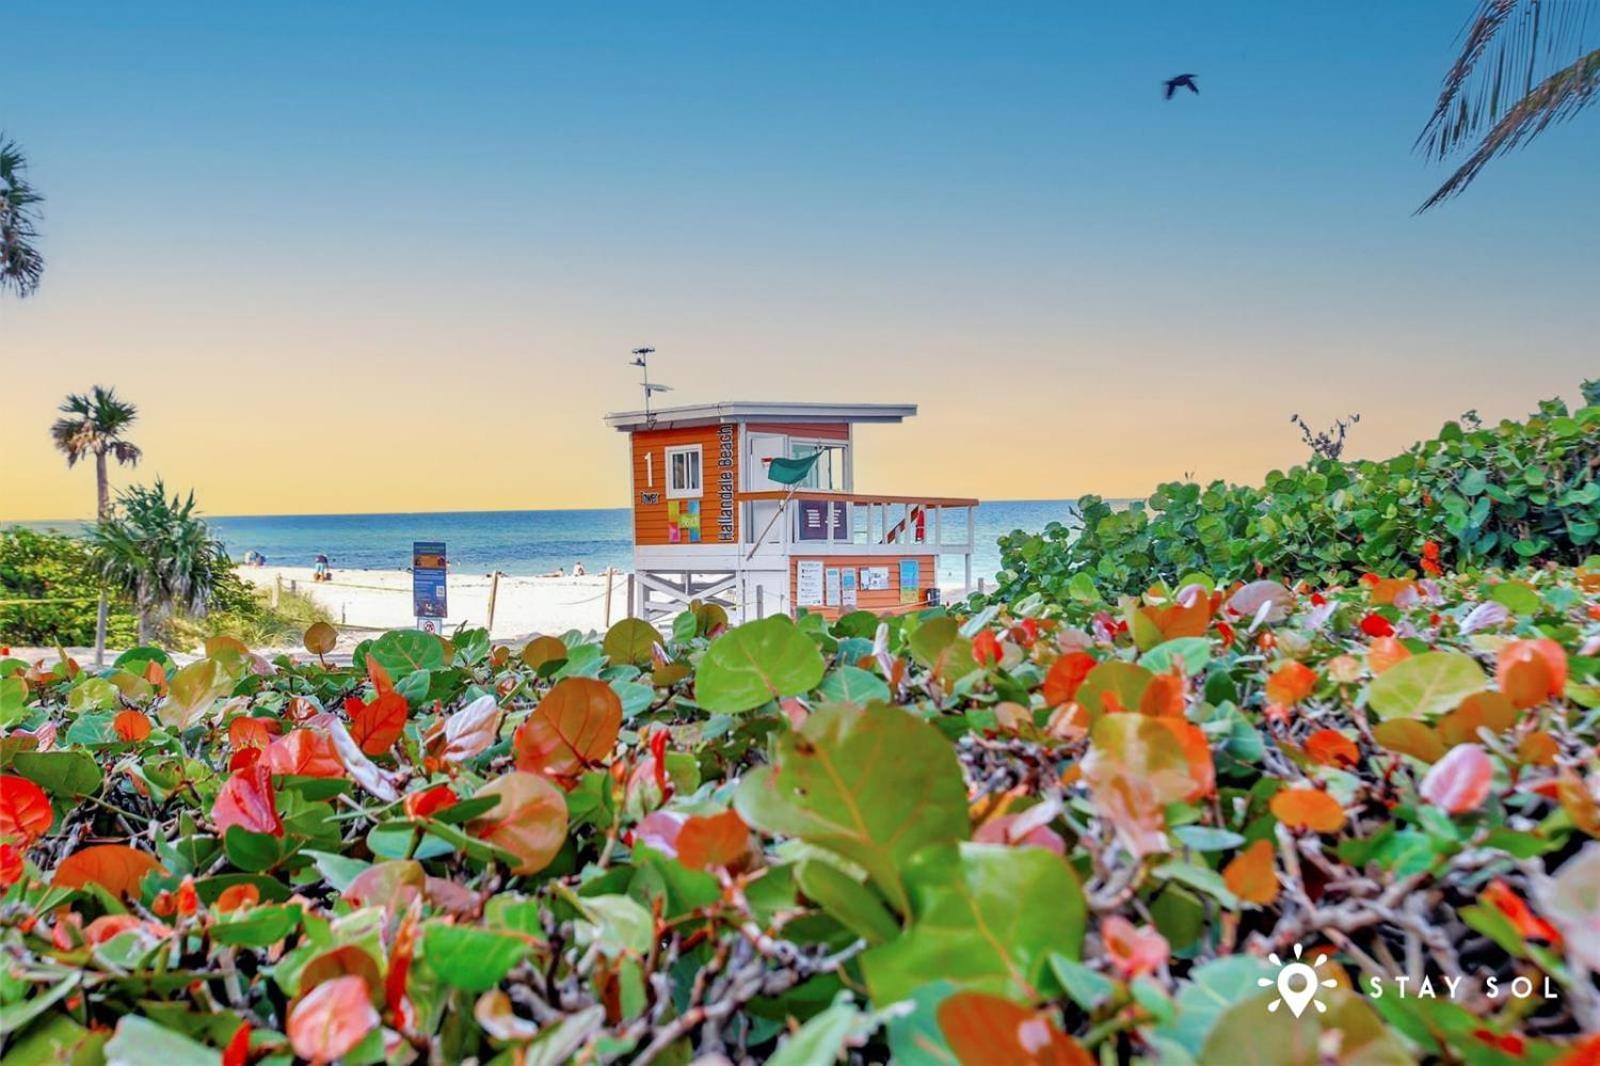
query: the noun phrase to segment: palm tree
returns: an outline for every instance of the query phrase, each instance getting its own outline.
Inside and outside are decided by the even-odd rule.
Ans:
[[[132,597],[138,613],[140,643],[149,642],[154,617],[178,608],[194,615],[205,615],[220,577],[228,570],[229,560],[222,542],[214,537],[208,524],[196,514],[193,491],[185,499],[176,493],[169,499],[159,478],[152,487],[133,486],[119,495],[117,512],[97,525],[89,536],[97,571],[107,583]]]
[[[123,439],[123,435],[137,418],[137,408],[131,403],[118,399],[114,390],[95,385],[88,395],[70,394],[59,408],[63,416],[52,425],[51,433],[57,448],[66,456],[69,468],[86,456],[93,455],[96,465],[97,487],[97,521],[104,522],[110,518],[112,509],[107,471],[107,456],[124,465],[137,464],[142,454],[137,446]],[[108,609],[107,597],[102,593],[99,604],[96,632],[96,666],[103,665]]]
[[[26,181],[26,160],[17,144],[0,133],[0,291],[11,288],[20,297],[26,297],[38,288],[45,261],[33,243],[37,235],[38,204],[44,199]]]
[[[1465,32],[1462,51],[1447,74],[1434,112],[1416,143],[1427,158],[1442,160],[1476,139],[1477,143],[1457,169],[1418,209],[1419,213],[1462,191],[1492,159],[1526,143],[1553,124],[1570,118],[1600,97],[1600,51],[1591,48],[1600,32],[1600,3],[1595,0],[1482,0]]]

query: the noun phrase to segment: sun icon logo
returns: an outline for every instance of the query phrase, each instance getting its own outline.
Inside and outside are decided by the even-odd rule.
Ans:
[[[1274,952],[1269,955],[1270,963],[1280,967],[1276,980],[1264,977],[1257,980],[1259,987],[1276,987],[1280,996],[1267,1005],[1269,1012],[1274,1012],[1281,1006],[1286,1005],[1297,1019],[1309,1005],[1314,1004],[1319,1012],[1326,1012],[1327,1006],[1316,998],[1319,985],[1326,988],[1337,987],[1337,982],[1332,978],[1319,978],[1316,968],[1323,966],[1330,957],[1325,953],[1317,956],[1312,965],[1301,961],[1304,947],[1297,942],[1294,946],[1294,961],[1286,963]]]

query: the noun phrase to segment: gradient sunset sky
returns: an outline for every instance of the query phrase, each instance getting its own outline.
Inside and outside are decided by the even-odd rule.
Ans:
[[[1489,419],[1516,415],[1598,373],[1600,111],[1585,115],[1493,166],[1463,197],[1416,219],[1410,213],[1446,173],[1412,155],[1470,3],[859,4],[107,3],[7,3],[0,129],[23,144],[46,202],[44,287],[27,302],[0,296],[0,519],[80,518],[93,511],[93,475],[54,454],[47,430],[63,394],[109,383],[139,405],[144,464],[115,481],[163,476],[213,515],[618,506],[628,497],[624,441],[600,416],[639,405],[628,349],[650,343],[670,400],[767,399],[918,402],[922,415],[903,426],[864,431],[858,489],[1024,498],[1140,494],[1182,472],[1249,480],[1303,457],[1289,414],[1319,423],[1359,410],[1355,454],[1386,455],[1470,407]],[[1202,94],[1163,101],[1161,80],[1192,70]]]

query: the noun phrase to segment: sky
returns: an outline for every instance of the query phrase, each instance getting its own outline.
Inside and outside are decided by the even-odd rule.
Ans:
[[[1007,499],[1137,495],[1182,474],[1250,481],[1304,457],[1290,414],[1320,425],[1359,411],[1351,455],[1388,455],[1471,407],[1488,419],[1519,416],[1600,371],[1593,235],[1600,226],[1600,108],[1497,162],[1460,198],[1417,218],[1411,212],[1447,173],[1412,153],[1471,5],[1461,3],[803,4],[76,3],[10,0],[0,129],[24,145],[44,204],[45,284],[30,300],[0,297],[0,519],[82,518],[94,510],[93,475],[54,453],[47,430],[63,395],[101,382],[138,403],[143,463],[114,482],[161,477],[215,515],[623,506],[628,498],[626,442],[600,418],[640,401],[628,350],[647,343],[673,402],[731,399],[916,402],[918,418],[859,434],[857,490]],[[1162,100],[1162,80],[1194,71],[1201,93]]]

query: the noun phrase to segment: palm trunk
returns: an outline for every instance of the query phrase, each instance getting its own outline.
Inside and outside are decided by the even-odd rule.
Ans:
[[[99,595],[96,626],[94,663],[97,668],[103,667],[104,661],[108,622],[108,596],[103,587]],[[101,451],[96,453],[97,497],[97,521],[104,522],[109,516],[110,510],[109,489],[105,453]]]

